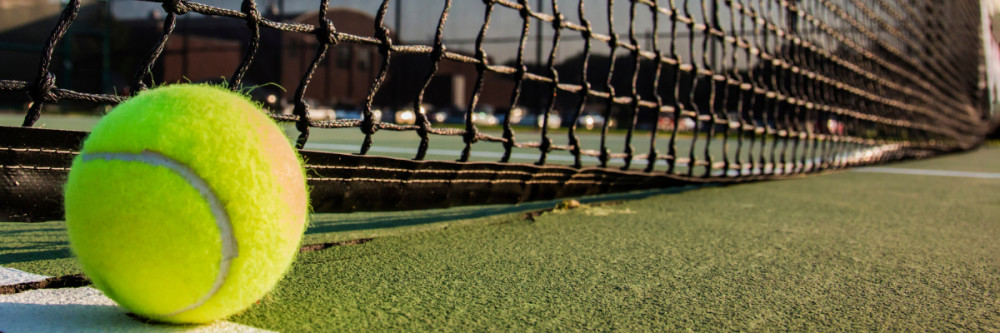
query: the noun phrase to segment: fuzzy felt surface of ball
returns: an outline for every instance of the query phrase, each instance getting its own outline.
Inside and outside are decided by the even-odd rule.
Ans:
[[[154,320],[175,323],[202,323],[222,319],[245,309],[265,295],[285,274],[299,248],[308,213],[308,198],[302,162],[278,126],[246,96],[210,85],[178,84],[147,90],[117,106],[94,127],[73,163],[65,189],[66,222],[72,250],[86,274],[98,289],[129,311]]]

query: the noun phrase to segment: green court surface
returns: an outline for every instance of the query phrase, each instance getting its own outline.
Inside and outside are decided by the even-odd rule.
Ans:
[[[987,147],[971,152],[881,166],[890,169],[879,172],[844,171],[781,181],[634,193],[585,199],[581,208],[550,210],[557,202],[405,212],[314,215],[303,244],[323,244],[300,254],[284,280],[256,306],[228,320],[245,325],[280,331],[456,331],[601,330],[648,331],[703,330],[792,330],[904,331],[1000,330],[1000,178],[1000,147]],[[0,223],[0,266],[53,276],[80,273],[68,249],[62,221],[31,224]],[[978,172],[940,176],[888,173],[895,169]]]

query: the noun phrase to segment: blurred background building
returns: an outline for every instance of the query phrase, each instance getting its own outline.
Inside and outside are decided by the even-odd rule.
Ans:
[[[157,8],[145,8],[145,15],[137,15],[134,8],[113,10],[113,2],[85,0],[79,15],[67,35],[54,51],[53,71],[60,87],[84,92],[128,94],[137,66],[153,47],[163,31],[164,13]],[[160,83],[187,82],[224,82],[238,67],[249,42],[250,34],[243,21],[195,14],[180,15],[161,57],[150,72],[154,81]],[[244,81],[244,87],[258,87],[251,91],[255,98],[277,109],[285,108],[315,55],[318,44],[314,35],[279,31],[265,28],[261,30],[261,46]],[[0,0],[0,57],[5,65],[0,67],[0,78],[31,82],[35,77],[44,42],[55,26],[64,4],[59,1]],[[331,47],[313,77],[305,96],[313,106],[356,110],[363,103],[378,72],[382,58],[376,47],[342,43]],[[396,55],[387,80],[374,101],[377,106],[393,109],[411,106],[419,88],[428,73],[430,60],[426,56]],[[466,104],[478,74],[473,64],[443,62],[424,97],[424,102],[439,108],[459,109]],[[338,32],[361,36],[374,36],[375,19],[371,14],[354,8],[336,7],[326,12],[326,17],[335,23]],[[490,106],[508,102],[512,81],[496,74],[486,73],[491,87],[480,96],[480,104]],[[313,24],[319,23],[319,14],[316,10],[283,14],[279,5],[259,9],[268,20]],[[27,96],[8,96],[2,100],[27,102]],[[395,43],[404,43],[393,30],[390,34]],[[118,11],[128,11],[127,15],[119,15]]]

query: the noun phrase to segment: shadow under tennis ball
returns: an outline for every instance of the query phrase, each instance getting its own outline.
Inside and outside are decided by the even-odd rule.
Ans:
[[[0,263],[6,264],[37,261],[42,260],[59,259],[72,258],[72,252],[68,248],[64,248],[51,250],[46,250],[0,254]]]

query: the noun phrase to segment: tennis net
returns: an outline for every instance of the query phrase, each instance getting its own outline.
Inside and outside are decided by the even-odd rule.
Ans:
[[[314,209],[318,212],[425,208],[469,204],[510,203],[570,196],[698,184],[766,180],[971,149],[979,145],[997,123],[986,88],[982,4],[974,0],[618,0],[504,0],[420,2],[420,7],[436,6],[431,17],[419,17],[428,10],[404,12],[401,1],[382,0],[371,14],[370,25],[360,30],[350,15],[336,15],[329,0],[315,1],[317,15],[286,16],[284,10],[258,9],[261,1],[244,0],[239,8],[227,8],[191,1],[161,0],[162,24],[124,94],[62,89],[53,73],[53,57],[80,12],[81,0],[69,0],[43,48],[34,81],[0,80],[0,92],[25,92],[31,99],[21,128],[3,127],[0,196],[11,203],[4,213],[10,221],[61,218],[61,183],[85,133],[33,128],[47,105],[76,101],[113,105],[155,84],[152,73],[163,73],[173,38],[189,42],[181,17],[196,15],[242,23],[241,59],[225,80],[230,89],[244,89],[246,79],[267,63],[300,68],[272,76],[277,83],[296,77],[287,108],[270,108],[273,119],[294,126],[294,141],[306,159]],[[371,51],[357,104],[358,116],[319,120],[315,96],[338,91],[329,77],[346,44]],[[361,132],[353,153],[320,152],[310,139],[323,130]],[[434,23],[427,41],[406,43],[394,29],[405,15],[407,20]],[[416,146],[394,157],[378,144],[387,130],[411,136]],[[433,160],[446,137],[457,143],[442,145],[458,159],[451,161]],[[277,62],[263,55],[278,46]],[[396,111],[393,122],[381,111]]]

